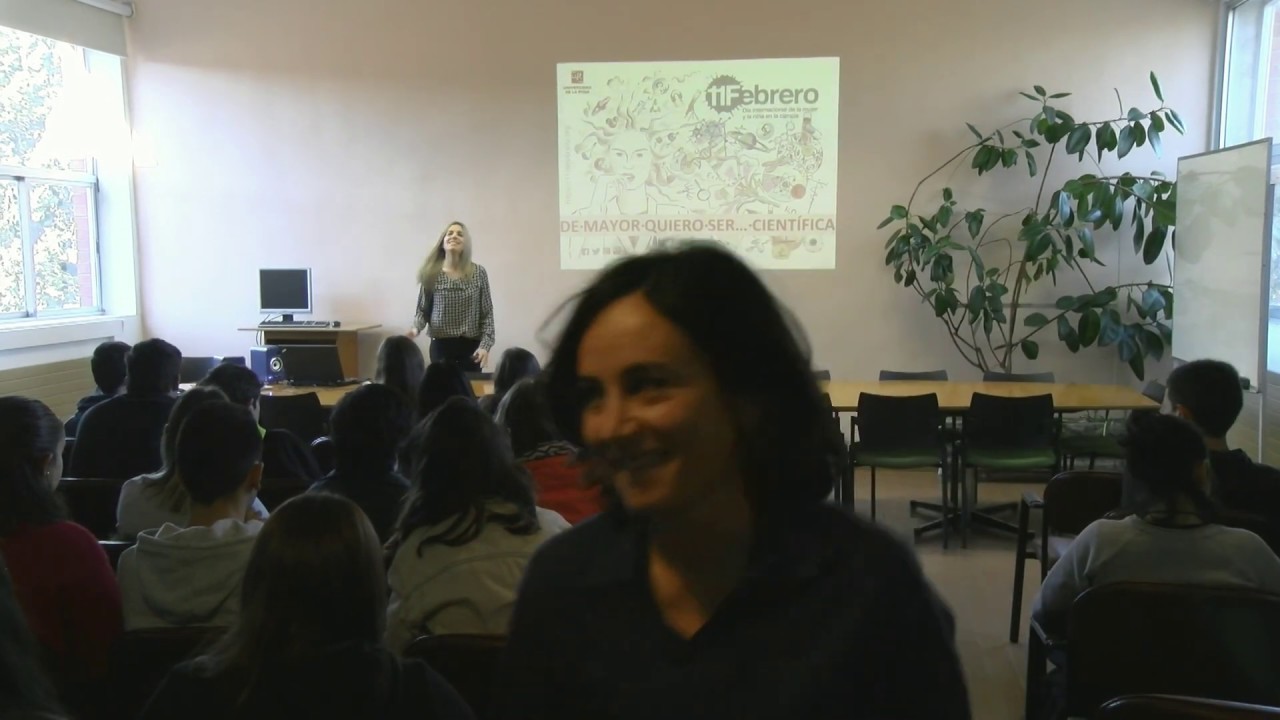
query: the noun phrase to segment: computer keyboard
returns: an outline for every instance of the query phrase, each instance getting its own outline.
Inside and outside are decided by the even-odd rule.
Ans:
[[[259,328],[269,329],[276,328],[329,328],[333,324],[329,321],[291,321],[287,322],[281,321],[267,321],[259,324]]]

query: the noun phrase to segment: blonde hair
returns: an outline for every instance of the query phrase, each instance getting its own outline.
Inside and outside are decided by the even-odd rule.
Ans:
[[[460,260],[460,264],[464,277],[474,274],[475,266],[471,259],[472,247],[472,242],[469,230],[464,223],[455,221],[448,224],[441,232],[436,242],[424,261],[418,272],[418,282],[428,292],[433,291],[440,273],[443,269],[446,256],[443,243],[450,227],[456,225],[461,228],[461,234],[464,241]]]

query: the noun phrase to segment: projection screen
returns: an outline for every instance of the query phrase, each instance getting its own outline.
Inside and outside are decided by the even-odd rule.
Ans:
[[[675,239],[694,237],[717,240],[761,269],[831,269],[836,261],[836,207],[839,58],[806,58],[676,62],[570,63],[557,65],[560,199],[560,252],[562,269],[597,269],[620,257],[660,248]]]

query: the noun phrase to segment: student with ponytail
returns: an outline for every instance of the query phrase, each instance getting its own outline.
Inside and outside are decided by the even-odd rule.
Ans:
[[[1209,497],[1208,449],[1197,428],[1177,417],[1148,411],[1131,414],[1124,443],[1127,463],[1125,495],[1127,507],[1120,519],[1102,519],[1091,524],[1078,536],[1047,575],[1031,614],[1050,632],[1062,632],[1073,601],[1088,588],[1116,582],[1140,582],[1250,588],[1280,594],[1280,559],[1254,533],[1217,524],[1216,504]]]

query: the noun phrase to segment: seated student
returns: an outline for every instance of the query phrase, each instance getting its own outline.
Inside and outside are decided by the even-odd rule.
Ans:
[[[410,483],[396,471],[397,454],[412,427],[413,410],[401,392],[385,385],[371,384],[357,388],[342,398],[333,410],[330,436],[334,444],[335,470],[310,487],[309,492],[326,492],[344,496],[354,501],[369,518],[382,543],[390,539]]]
[[[125,393],[105,401],[90,409],[80,421],[71,460],[70,474],[75,477],[112,478],[126,479],[159,470],[163,462],[161,455],[161,436],[176,398],[182,355],[177,348],[161,339],[149,339],[134,345],[126,357],[127,375]]]
[[[224,402],[228,399],[223,392],[215,387],[195,387],[182,394],[177,401],[164,430],[162,442],[163,467],[157,472],[130,479],[123,484],[117,508],[117,533],[122,539],[131,540],[144,531],[161,527],[168,523],[181,528],[187,526],[190,499],[177,472],[176,457],[178,436],[184,422],[197,407],[212,402]],[[269,512],[256,497],[246,519],[265,519]]]
[[[474,402],[476,398],[471,384],[463,371],[451,363],[433,362],[427,367],[420,385],[417,400],[418,420],[423,420],[452,397],[463,397]]]
[[[1131,413],[1125,436],[1128,495],[1132,500],[1132,514],[1122,519],[1101,519],[1086,527],[1049,571],[1031,613],[1049,633],[1063,633],[1071,606],[1078,596],[1091,587],[1118,582],[1139,582],[1253,588],[1280,595],[1280,559],[1252,532],[1216,524],[1216,508],[1208,493],[1208,452],[1198,430],[1178,417],[1148,411]]]
[[[76,413],[65,422],[64,429],[67,437],[75,437],[80,420],[89,409],[119,394],[124,384],[126,377],[125,358],[131,347],[126,343],[116,341],[100,343],[95,349],[90,361],[91,372],[96,386],[96,392],[81,399],[77,404]]]
[[[426,364],[421,349],[412,339],[402,335],[394,335],[386,338],[380,346],[377,355],[374,382],[392,387],[402,393],[410,403],[416,402],[419,387],[422,381]]]
[[[514,347],[504,351],[494,376],[494,392],[479,399],[481,407],[492,415],[496,415],[500,403],[508,391],[519,381],[525,378],[535,377],[542,369],[535,355],[523,348]]]
[[[531,377],[518,382],[507,391],[497,411],[497,424],[508,432],[514,454],[532,477],[538,504],[561,514],[569,523],[576,524],[603,511],[604,503],[599,484],[589,487],[584,484],[582,467],[577,458],[578,449],[564,441],[552,418],[550,405],[545,396],[545,384]]]
[[[530,557],[546,539],[570,527],[558,513],[537,507],[526,471],[514,461],[509,444],[490,416],[466,398],[452,398],[413,431],[408,442],[413,456],[413,487],[389,548],[393,558],[388,577],[391,591],[387,627],[387,646],[399,654],[419,635],[455,633],[506,633],[518,588]]]
[[[118,573],[123,600],[126,629],[193,626],[229,626],[238,615],[240,586],[248,558],[263,522],[256,519],[245,520],[260,485],[262,441],[249,410],[226,401],[212,401],[195,408],[181,426],[175,456],[178,475],[191,500],[187,528],[171,524],[139,534],[136,546],[125,550],[120,559]]]
[[[448,683],[419,660],[398,660],[381,645],[386,596],[384,567],[376,534],[360,510],[347,499],[324,494],[298,496],[284,503],[266,523],[247,563],[241,595],[242,613],[218,645],[202,656],[176,666],[162,683],[141,716],[142,720],[249,718],[419,718],[425,720],[466,720],[474,716]]]
[[[1202,434],[1207,447],[1212,471],[1211,494],[1225,510],[1257,516],[1270,525],[1280,526],[1280,470],[1253,462],[1244,451],[1227,447],[1226,436],[1243,408],[1243,391],[1238,371],[1228,363],[1214,360],[1197,360],[1178,367],[1171,374],[1167,383],[1167,396],[1174,413],[1192,423]]]
[[[267,430],[258,425],[258,430],[263,439],[263,480],[285,479],[310,484],[322,475],[309,448],[294,433],[281,429]],[[231,402],[248,408],[257,423],[260,418],[260,400],[263,383],[253,371],[245,366],[229,364],[220,364],[212,369],[200,382],[199,386],[219,388]]]
[[[105,676],[110,646],[122,630],[120,591],[107,558],[91,532],[67,519],[54,491],[62,476],[63,424],[46,405],[36,400],[15,396],[0,397],[0,552],[13,582],[14,592],[33,636],[42,648],[52,675],[62,683],[92,682]]]
[[[0,563],[0,718],[19,720],[58,720],[64,716],[59,705],[54,688],[43,670],[39,649],[29,631],[26,621],[14,595],[12,581],[3,563]]]

